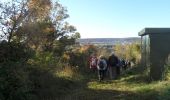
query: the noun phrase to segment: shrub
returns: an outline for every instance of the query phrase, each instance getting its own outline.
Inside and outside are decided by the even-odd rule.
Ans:
[[[28,73],[27,70],[27,66],[26,62],[32,54],[30,53],[32,53],[29,48],[26,47],[22,44],[12,43],[14,42],[9,43],[5,42],[7,43],[0,43],[0,57],[1,55],[0,62],[0,92],[1,100],[27,100],[34,99],[34,95],[31,93],[32,89],[30,83],[31,85],[31,81],[29,79]]]
[[[132,44],[128,44],[124,45],[118,44],[114,47],[115,52],[118,57],[123,58],[127,60],[129,60],[136,64],[138,64],[140,62],[141,56],[140,44],[138,43],[134,43]]]

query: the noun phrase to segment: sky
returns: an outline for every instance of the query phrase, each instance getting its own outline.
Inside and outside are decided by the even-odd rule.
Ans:
[[[68,22],[76,27],[78,32],[80,32],[81,36],[81,38],[113,38],[134,37],[138,37],[138,32],[142,30],[143,28],[148,27],[154,27],[158,28],[167,27],[165,28],[170,27],[170,0],[60,0],[60,2],[63,6],[67,7],[68,13],[71,16],[68,20]]]

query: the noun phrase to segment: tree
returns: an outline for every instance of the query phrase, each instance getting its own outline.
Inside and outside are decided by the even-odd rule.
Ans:
[[[34,21],[35,22],[25,24],[24,29],[25,27],[25,31],[23,32],[27,32],[26,35],[28,44],[35,47],[37,49],[45,51],[48,50],[53,50],[53,51],[58,53],[61,54],[64,52],[65,48],[66,47],[75,43],[75,39],[76,38],[72,37],[75,33],[76,32],[76,28],[65,21],[69,16],[67,13],[67,12],[66,8],[62,6],[62,5],[57,2],[53,5],[51,9],[51,13],[50,15],[45,17],[40,20],[39,19]]]
[[[1,15],[0,20],[0,30],[2,34],[1,35],[1,39],[4,39],[8,41],[9,42],[11,42],[12,38],[13,36],[14,38],[14,34],[17,30],[19,26],[20,27],[22,25],[22,21],[23,21],[27,14],[26,8],[26,4],[25,0],[20,1],[22,2],[17,2],[16,0],[12,0],[12,2],[4,3],[5,4],[0,3],[0,11]]]
[[[1,15],[0,20],[0,30],[2,34],[1,35],[1,39],[5,39],[9,42],[11,42],[12,38],[17,36],[21,36],[24,34],[20,34],[16,33],[21,26],[22,28],[24,24],[28,24],[28,22],[37,20],[38,19],[46,17],[50,11],[51,5],[50,0],[17,0],[12,0],[12,2],[10,2],[0,3],[0,11]]]
[[[0,79],[0,98],[3,100],[36,100],[43,96],[42,100],[47,97],[52,96],[51,98],[56,98],[56,95],[52,95],[59,89],[57,84],[58,80],[52,75],[55,75],[54,71],[54,67],[57,68],[59,61],[55,58],[59,58],[62,56],[57,56],[62,54],[66,49],[69,45],[74,44],[75,40],[72,36],[76,32],[76,28],[65,21],[65,19],[69,17],[66,9],[62,5],[57,2],[53,6],[50,0],[12,0],[12,2],[6,3],[0,3],[0,31],[1,39],[4,39],[0,43],[0,74],[1,72]],[[48,88],[47,86],[52,86]],[[42,92],[40,91],[45,90]],[[56,86],[57,87],[51,87]]]
[[[81,37],[81,36],[79,32],[77,32],[73,35],[71,36],[76,39],[82,38]]]
[[[1,36],[2,39],[6,39],[10,43],[11,41],[22,42],[26,43],[28,45],[36,50],[36,49],[47,50],[51,50],[56,47],[57,43],[61,45],[58,48],[64,48],[60,50],[62,50],[68,45],[70,45],[74,43],[76,38],[79,38],[80,36],[77,32],[75,36],[76,28],[68,23],[66,20],[69,16],[67,13],[67,9],[57,2],[53,5],[50,0],[12,0],[12,2],[11,3],[7,3],[1,4],[0,9],[2,17],[0,19],[0,27],[3,34]]]
[[[49,16],[50,14],[50,12],[52,8],[52,4],[51,0],[29,0],[28,3],[28,10],[30,14],[30,16],[28,16],[32,19],[30,20],[40,20],[45,18]]]

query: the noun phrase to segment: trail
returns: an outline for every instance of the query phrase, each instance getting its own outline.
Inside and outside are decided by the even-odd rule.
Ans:
[[[159,98],[170,98],[170,96],[166,97],[166,93],[162,92],[163,91],[167,91],[165,90],[170,89],[170,85],[167,83],[170,83],[170,81],[164,81],[160,83],[156,82],[150,83],[148,83],[147,78],[144,74],[136,72],[136,71],[137,70],[133,71],[130,70],[129,72],[121,75],[118,79],[114,80],[112,80],[106,79],[101,82],[98,81],[96,76],[96,78],[89,79],[81,83],[80,84],[77,89],[71,90],[72,91],[60,100],[158,100]],[[167,99],[163,99],[165,100]]]
[[[129,87],[126,87],[125,83],[122,81],[125,81],[120,79],[114,80],[110,80],[109,78],[105,78],[103,81],[99,82],[97,79],[97,74],[96,77],[94,77],[91,79],[86,80],[80,83],[80,84],[79,88],[77,88],[73,90],[72,91],[72,92],[63,98],[61,99],[68,100],[105,100],[122,99],[126,99],[128,95],[129,96],[136,95],[136,94],[132,92],[134,91],[130,91]]]

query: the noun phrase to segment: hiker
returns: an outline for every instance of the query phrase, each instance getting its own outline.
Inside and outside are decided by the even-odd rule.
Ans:
[[[122,62],[122,67],[125,71],[127,68],[127,60],[126,62],[123,58],[121,62]]]
[[[118,59],[118,63],[116,65],[116,76],[119,76],[120,74],[121,67],[122,69],[123,67],[122,59]]]
[[[104,71],[104,77],[107,77],[108,75],[108,64],[106,68]],[[104,57],[102,58],[106,61],[106,65],[108,61],[106,57]]]
[[[127,60],[126,62],[123,58],[123,67],[125,71],[127,68]]]
[[[98,74],[99,81],[103,80],[104,78],[105,71],[107,67],[107,63],[104,56],[102,55],[101,55],[98,60],[97,64]]]
[[[126,62],[127,66],[127,68],[131,68],[131,63],[128,59]]]
[[[117,67],[118,61],[118,57],[113,54],[115,53],[113,53],[109,56],[108,60],[108,64],[109,68],[110,79],[115,79],[117,76]]]
[[[91,71],[95,73],[97,69],[97,64],[98,58],[97,60],[96,54],[93,54],[90,58],[89,65],[90,63],[90,69],[93,70]]]

